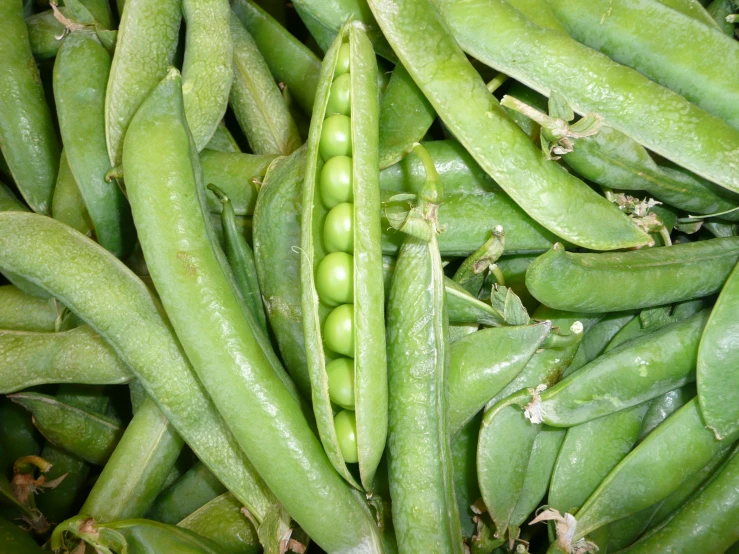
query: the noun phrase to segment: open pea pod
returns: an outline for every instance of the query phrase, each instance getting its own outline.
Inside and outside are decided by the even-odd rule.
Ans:
[[[309,136],[303,195],[301,285],[304,334],[314,410],[321,439],[330,460],[343,477],[353,485],[358,485],[345,463],[359,463],[360,482],[369,490],[384,447],[387,429],[387,372],[385,350],[383,270],[381,244],[378,150],[378,120],[377,67],[373,49],[361,24],[351,23],[344,26],[324,58]],[[335,426],[332,400],[348,410],[337,413]],[[331,385],[341,381],[340,392]]]

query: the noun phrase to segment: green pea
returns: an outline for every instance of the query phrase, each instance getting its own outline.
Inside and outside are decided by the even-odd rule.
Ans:
[[[334,207],[327,215],[324,224],[323,234],[325,249],[330,252],[342,252],[353,253],[353,212],[354,205],[351,203],[341,203]]]
[[[354,412],[343,410],[334,417],[334,423],[339,445],[345,462],[350,463],[358,463],[358,457],[356,421]]]
[[[344,115],[333,115],[324,120],[319,146],[320,153],[322,157],[326,161],[335,156],[351,156],[352,152],[351,123],[351,119]]]
[[[324,257],[318,265],[316,277],[316,289],[321,301],[331,306],[337,306],[341,304],[353,303],[354,289],[354,278],[353,255],[342,252],[333,252]]]
[[[326,367],[328,382],[329,393],[331,401],[346,409],[354,410],[355,406],[354,381],[354,365],[353,360],[349,358],[341,357],[330,362]]]
[[[343,43],[340,48],[336,65],[334,73],[334,77],[337,77],[350,71],[350,47],[348,43]]]
[[[354,313],[353,304],[342,304],[334,309],[326,318],[323,329],[323,335],[327,348],[334,352],[353,358],[354,354]]]
[[[347,116],[351,116],[351,79],[350,74],[346,73],[334,79],[331,86],[326,111],[326,115],[342,114]]]
[[[352,158],[345,156],[335,156],[328,160],[324,165],[321,171],[319,183],[321,198],[326,208],[330,209],[343,202],[353,202],[353,169]]]

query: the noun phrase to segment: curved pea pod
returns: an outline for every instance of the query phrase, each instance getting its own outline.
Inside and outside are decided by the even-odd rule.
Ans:
[[[63,224],[48,218],[30,214],[6,212],[0,214],[0,267],[4,271],[9,268],[29,278],[59,298],[111,344],[144,385],[147,391],[197,454],[257,517],[266,513],[274,502],[274,498],[239,447],[197,379],[171,329],[161,317],[162,309],[141,280],[100,246]],[[141,345],[155,345],[147,349]]]
[[[555,464],[547,501],[548,506],[562,512],[576,513],[608,474],[631,450],[638,438],[649,402],[625,410],[572,427],[568,429]]]
[[[380,103],[379,128],[379,158],[380,168],[386,168],[399,161],[409,153],[414,143],[419,142],[424,136],[437,116],[430,104],[401,63],[398,63],[393,71],[389,83]]]
[[[437,227],[435,212],[443,193],[430,158],[419,146],[416,151],[422,159],[428,173],[426,185],[419,196],[419,201],[401,225],[407,236],[399,252],[388,298],[387,315],[389,402],[388,456],[393,522],[400,552],[442,552],[457,553],[463,551],[462,536],[454,493],[453,468],[447,422],[448,321],[441,259],[436,241]]]
[[[685,504],[666,522],[643,537],[633,545],[624,551],[629,553],[668,552],[723,552],[739,539],[739,529],[736,524],[739,513],[739,450],[735,449],[726,463],[706,486]]]
[[[178,552],[184,554],[218,554],[221,550],[218,544],[187,529],[143,519],[130,519],[107,523],[99,523],[84,516],[78,516],[59,524],[52,534],[51,547],[56,550],[60,549],[69,535],[90,546],[94,549],[119,554],[145,554],[151,552]]]
[[[48,214],[51,208],[52,197],[59,161],[60,150],[39,74],[30,47],[27,28],[23,16],[21,2],[3,2],[0,11],[0,70],[4,78],[0,81],[0,143],[2,153],[20,193],[35,212]]]
[[[257,273],[265,308],[287,370],[304,397],[311,398],[311,387],[304,343],[301,299],[300,292],[300,255],[298,249],[301,242],[300,215],[302,211],[301,193],[305,172],[306,147],[301,147],[288,157],[277,159],[270,167],[258,196],[254,212],[254,226],[253,243]]]
[[[540,394],[533,394],[530,403],[525,406],[529,418],[535,423],[543,422],[549,425],[567,427],[580,424],[636,405],[661,395],[668,391],[693,381],[699,341],[709,315],[707,310],[681,322],[677,322],[639,339],[634,340],[608,352]]]
[[[679,409],[696,396],[696,388],[694,383],[691,383],[668,392],[652,400],[643,419],[642,425],[638,439],[640,443],[643,440],[672,414]]]
[[[202,150],[211,138],[225,113],[233,77],[233,46],[229,22],[231,14],[227,0],[210,0],[206,1],[182,0],[182,10],[186,26],[185,51],[182,68],[183,92],[186,116],[197,150]]]
[[[704,111],[678,94],[661,86],[635,70],[621,65],[571,38],[568,34],[543,28],[533,24],[503,0],[470,1],[434,0],[437,9],[464,51],[486,64],[547,96],[553,91],[563,96],[575,111],[583,115],[597,113],[603,118],[603,122],[629,136],[651,150],[709,180],[736,191],[739,187],[739,177],[729,169],[736,163],[739,132],[719,118]],[[595,74],[604,85],[599,94],[593,94],[588,86]],[[663,125],[665,114],[670,114],[671,126]],[[568,79],[562,79],[562,68],[567,68]]]
[[[603,353],[609,345],[612,339],[627,325],[635,318],[634,313],[627,313],[616,312],[607,315],[592,327],[589,331],[585,333],[576,353],[567,371],[572,372],[580,368],[593,360]]]
[[[736,91],[739,87],[739,77],[732,72],[725,72],[721,66],[739,64],[739,45],[720,31],[711,17],[701,9],[706,20],[700,21],[684,13],[680,13],[658,2],[635,1],[631,2],[607,2],[600,0],[592,2],[563,2],[554,0],[550,5],[559,19],[573,38],[605,54],[617,62],[635,69],[656,82],[677,92],[706,111],[720,117],[734,127],[739,129],[739,108],[736,101]],[[659,29],[652,33],[639,33],[639,21],[660,21]],[[665,43],[667,37],[675,41],[674,47]],[[598,33],[593,33],[593,25],[597,25]]]
[[[602,126],[595,135],[574,140],[573,151],[561,157],[564,162],[582,176],[604,186],[622,190],[644,190],[657,199],[670,205],[692,213],[711,214],[728,211],[739,205],[739,196],[726,189],[677,166],[671,166],[665,163],[658,165],[643,146],[628,136],[608,126]],[[730,220],[738,220],[739,212],[732,212],[719,217]]]
[[[455,435],[489,400],[497,395],[526,365],[548,335],[551,327],[549,322],[538,324],[484,329],[466,336],[454,342],[450,349],[450,363],[448,373],[448,426],[451,437]]]
[[[17,331],[42,332],[50,332],[55,331],[59,320],[62,315],[63,307],[53,298],[45,299],[30,295],[11,285],[0,286],[0,328]]]
[[[93,230],[93,224],[81,193],[66,157],[65,151],[62,150],[59,169],[51,209],[52,217],[68,225],[83,234],[90,236]]]
[[[406,0],[395,2],[377,0],[369,2],[386,36],[406,68],[444,123],[481,166],[528,215],[552,232],[574,244],[596,250],[607,250],[648,244],[652,240],[632,224],[624,214],[577,178],[565,172],[537,148],[530,139],[505,113],[448,31],[437,10],[433,9],[428,0]],[[571,211],[574,204],[581,208],[580,216],[575,218]],[[454,79],[438,78],[448,73],[457,75]],[[513,230],[504,226],[509,236],[514,237]],[[423,27],[426,32],[417,34],[418,27]],[[478,23],[473,14],[469,19]]]
[[[252,0],[235,0],[232,4],[233,11],[254,39],[276,81],[283,83],[288,87],[297,102],[305,113],[311,113],[318,84],[321,62],[310,49],[297,39],[277,21]]]
[[[562,245],[558,244],[531,264],[526,274],[526,285],[532,295],[544,304],[559,309],[589,312],[616,311],[656,306],[704,297],[719,292],[739,259],[739,237],[727,237],[628,252],[591,254],[577,254],[566,252]]]
[[[84,325],[67,331],[54,333],[44,332],[14,331],[0,330],[0,394],[6,394],[24,389],[35,385],[65,383],[94,384],[123,384],[133,379],[133,375],[109,345],[96,333]]]
[[[28,31],[28,35],[32,53],[37,60],[43,60],[55,57],[65,34],[65,27],[55,16],[53,11],[49,9],[27,17],[25,21]],[[67,10],[63,7],[59,9],[63,16]]]
[[[739,407],[737,406],[739,397],[739,377],[736,370],[739,359],[739,349],[735,342],[737,330],[736,314],[739,307],[739,269],[735,268],[724,286],[714,307],[701,340],[698,353],[697,378],[698,396],[702,412],[707,424],[714,432],[718,438],[724,438],[739,430]]]
[[[344,24],[350,19],[361,22],[364,26],[374,49],[377,53],[390,61],[396,61],[395,54],[385,38],[365,0],[341,0],[335,3],[327,4],[318,0],[298,0],[295,4],[295,8],[314,36],[322,50],[327,51]]]
[[[40,554],[43,552],[34,539],[17,525],[5,519],[0,517],[0,541],[9,552],[22,552],[26,554]]]
[[[231,493],[226,493],[217,497],[193,512],[179,522],[177,526],[187,529],[216,543],[221,547],[223,554],[257,554],[262,551],[255,528],[242,510],[242,506]]]
[[[110,163],[114,166],[120,164],[122,159],[123,139],[131,120],[139,106],[165,75],[174,58],[178,43],[181,18],[181,3],[176,0],[127,0],[121,16],[117,41],[110,72],[105,99],[105,122],[107,147]]]
[[[230,13],[230,28],[233,41],[233,83],[231,88],[229,102],[253,152],[257,154],[265,154],[288,155],[302,144],[297,127],[269,70],[253,39],[235,15]]]
[[[27,207],[22,202],[18,200],[13,192],[4,184],[0,181],[0,211],[28,211]]]
[[[96,465],[104,465],[110,456],[123,432],[119,422],[98,414],[61,402],[53,397],[38,393],[17,393],[9,396],[10,399],[24,407],[33,414],[34,423],[44,437],[53,444],[82,459]]]
[[[275,356],[268,341],[237,293],[225,256],[216,246],[197,156],[189,135],[183,109],[180,76],[174,67],[137,112],[126,136],[123,155],[129,198],[149,270],[171,321],[196,372],[243,451],[288,512],[318,544],[329,551],[364,547],[373,552],[379,539],[371,517],[361,499],[332,468],[302,409],[296,389]],[[264,510],[255,511],[255,519],[264,520],[274,501]],[[224,478],[223,472],[213,471],[230,490],[235,485]],[[170,162],[165,168],[161,163],[162,151]],[[198,267],[198,279],[192,280],[192,267]],[[207,453],[197,452],[203,462]],[[160,145],[155,152],[151,147],[152,143]],[[253,504],[249,497],[239,499]],[[180,244],[188,244],[183,253]]]
[[[112,521],[143,516],[149,508],[162,488],[184,445],[183,440],[151,398],[147,396],[135,413],[80,510],[80,513],[92,517],[97,521]]]
[[[631,452],[613,469],[578,511],[574,534],[568,534],[565,539],[574,544],[602,526],[642,510],[662,500],[679,488],[681,484],[706,465],[727,444],[715,439],[712,432],[704,427],[696,400],[692,400],[670,417]]]
[[[302,311],[308,367],[311,377],[313,405],[321,438],[330,460],[344,478],[356,486],[345,462],[347,456],[341,451],[335,428],[323,345],[342,349],[339,354],[353,359],[353,386],[355,405],[357,454],[348,458],[358,462],[362,485],[369,490],[385,444],[387,429],[387,371],[385,351],[383,266],[380,245],[380,211],[378,165],[378,114],[375,57],[364,30],[353,22],[344,28],[326,55],[317,92],[308,144],[303,195],[301,278]],[[338,203],[332,210],[348,205],[351,230],[347,237],[328,251],[326,236],[340,236],[330,228],[325,200],[332,160],[343,159],[325,150],[331,128],[332,118],[341,118],[350,126],[346,154],[352,156],[347,174],[351,189],[347,199],[354,204]],[[326,115],[331,106],[334,77],[343,80],[346,73],[337,73],[336,69],[340,54],[349,47],[350,118],[345,115]],[[343,293],[339,292],[338,274],[323,279],[318,274],[325,259],[327,265],[339,256],[343,256],[351,274],[344,277],[352,283]],[[337,317],[346,305],[350,307],[348,322],[350,338],[338,346],[330,342],[334,333],[325,331],[330,317]],[[333,311],[327,307],[340,305]]]
[[[226,126],[224,121],[221,121],[216,127],[215,131],[201,155],[209,150],[213,151],[229,153],[241,153],[241,149],[233,136]],[[201,164],[202,162],[202,155],[201,157]]]
[[[271,154],[261,155],[246,154],[238,152],[224,152],[206,149],[200,153],[200,163],[202,168],[204,184],[214,184],[228,196],[235,214],[240,216],[253,214],[259,190],[255,180],[261,181],[264,177],[268,168],[277,156]],[[207,190],[206,194],[210,211],[216,213],[221,213],[223,209],[222,204],[211,190]]]
[[[74,31],[67,35],[61,45],[54,67],[54,93],[65,155],[72,173],[82,195],[99,243],[118,257],[125,257],[132,249],[135,236],[129,206],[115,180],[106,181],[105,176],[110,167],[106,148],[104,115],[105,91],[111,64],[110,56],[92,32],[84,31]]]

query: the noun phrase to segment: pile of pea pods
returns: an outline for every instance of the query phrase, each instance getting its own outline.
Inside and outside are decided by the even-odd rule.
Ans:
[[[736,0],[0,0],[0,554],[319,554],[739,554],[739,33]]]

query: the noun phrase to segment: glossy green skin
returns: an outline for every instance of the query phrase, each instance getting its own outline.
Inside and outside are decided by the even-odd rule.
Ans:
[[[588,179],[610,188],[626,190],[644,190],[658,200],[691,213],[710,214],[722,212],[735,208],[739,203],[739,196],[684,169],[663,163],[658,166],[644,147],[626,135],[610,127],[604,126],[593,136],[574,141],[574,150],[562,158],[569,167]],[[732,221],[739,219],[739,212],[733,212],[720,217]]]
[[[631,450],[638,438],[649,402],[572,427],[568,429],[553,472],[547,504],[561,513],[567,512],[575,514],[592,493],[610,472]]]
[[[230,93],[229,102],[242,130],[246,136],[253,153],[258,154],[288,155],[302,143],[297,127],[271,74],[254,40],[235,15],[231,14],[230,27],[233,43],[233,59],[234,63],[233,82]]]
[[[52,202],[51,215],[56,219],[72,227],[81,233],[90,236],[94,227],[79,188],[70,168],[64,150],[61,151],[60,165]]]
[[[192,531],[217,543],[222,549],[222,554],[258,554],[261,550],[256,530],[250,521],[241,511],[242,506],[231,493],[227,493],[219,496],[193,512],[177,524],[178,526]]]
[[[146,514],[147,519],[173,524],[178,522],[220,495],[226,492],[225,488],[203,463],[196,463],[193,467],[174,483],[160,494]]]
[[[79,513],[104,522],[135,517],[143,517],[161,490],[183,447],[184,442],[153,401],[147,397],[137,411],[94,485]]]
[[[53,190],[59,163],[60,150],[37,68],[31,52],[27,29],[23,16],[21,3],[14,0],[3,0],[0,5],[0,72],[4,76],[0,82],[0,98],[4,99],[0,105],[0,146],[2,154],[10,169],[14,180],[25,200],[34,211],[44,214],[50,213]]]
[[[179,29],[182,16],[181,3],[176,0],[127,0],[121,16],[117,40],[105,97],[105,117],[106,137],[109,159],[113,166],[121,164],[124,135],[137,109],[165,75],[169,66],[173,63],[179,39]]]
[[[571,242],[591,249],[606,250],[646,244],[649,239],[602,197],[546,158],[523,131],[509,118],[491,95],[480,77],[445,27],[438,12],[425,0],[376,0],[370,4],[387,37],[404,65],[444,122],[486,172],[534,219],[554,233]],[[421,26],[427,31],[419,36],[416,30]],[[574,206],[578,206],[578,217],[573,212]]]
[[[43,552],[33,538],[14,523],[12,523],[4,518],[0,518],[0,542],[7,552],[14,552],[26,554],[34,554]]]
[[[124,536],[128,548],[126,554],[148,554],[156,552],[175,552],[183,554],[220,554],[222,551],[217,543],[183,528],[143,519],[129,519],[95,526],[99,528],[115,530]]]
[[[613,469],[578,511],[578,523],[574,540],[584,537],[605,524],[630,515],[648,507],[665,498],[679,487],[681,483],[705,466],[724,445],[715,439],[712,432],[705,427],[698,409],[697,401],[693,400],[681,408],[654,431]]]
[[[236,215],[251,215],[254,211],[259,190],[253,180],[257,179],[262,180],[268,168],[276,156],[272,154],[262,155],[245,154],[238,152],[221,152],[207,149],[200,152],[200,161],[203,173],[203,179],[206,184],[214,184],[228,196]],[[210,210],[215,213],[221,213],[223,208],[221,203],[212,191],[208,190],[206,193]]]
[[[739,189],[739,177],[733,169],[738,159],[739,132],[718,118],[707,113],[677,94],[661,86],[634,70],[618,64],[607,57],[577,42],[564,33],[548,30],[532,24],[503,0],[433,0],[464,50],[472,56],[547,96],[554,89],[566,99],[574,110],[583,115],[593,112],[600,114],[606,124],[624,133],[648,148],[706,178],[730,189]],[[596,92],[590,85],[595,77],[600,84]],[[668,127],[663,122],[668,115],[671,121]],[[567,79],[561,78],[566,71]]]
[[[447,374],[448,370],[447,317],[441,262],[434,235],[429,243],[408,235],[403,244],[396,263],[387,306],[389,412],[388,457],[393,520],[400,552],[427,552],[450,553],[463,551],[461,531],[454,492],[453,469],[447,420]]]
[[[603,353],[615,335],[630,322],[635,318],[633,313],[625,313],[616,312],[607,315],[597,323],[586,333],[585,333],[573,360],[566,372],[570,373],[592,361]]]
[[[704,311],[682,322],[674,323],[644,337],[631,341],[604,354],[541,394],[541,419],[549,425],[568,427],[580,424],[636,405],[693,381],[699,341],[709,314]]]
[[[183,0],[182,8],[186,30],[184,59],[182,64],[183,96],[188,124],[198,151],[202,150],[207,144],[224,115],[226,110],[233,77],[233,45],[229,25],[231,14],[229,3],[224,0]]]
[[[618,311],[656,306],[704,297],[719,292],[739,258],[739,237],[728,237],[620,253],[580,254],[568,253],[560,243],[533,262],[527,271],[526,285],[532,295],[544,304],[559,309],[589,312]]]
[[[723,552],[739,539],[739,528],[736,524],[739,513],[739,455],[736,448],[728,461],[706,487],[684,505],[677,513],[661,526],[641,539],[625,551],[630,553],[665,552],[685,553],[706,552]]]
[[[375,472],[385,447],[387,432],[387,368],[385,355],[384,297],[378,163],[378,104],[376,58],[367,35],[359,25],[351,24],[343,28],[328,52],[323,64],[313,112],[307,152],[301,226],[301,290],[303,321],[308,367],[311,378],[313,406],[321,439],[328,456],[339,473],[352,485],[357,486],[345,463],[338,446],[325,369],[326,358],[323,351],[325,321],[328,316],[319,303],[314,281],[317,267],[326,253],[321,242],[326,211],[319,194],[318,177],[321,168],[319,152],[322,148],[327,124],[334,116],[325,117],[329,94],[343,39],[350,47],[351,107],[352,181],[354,193],[353,228],[354,293],[353,304],[354,345],[351,349],[355,363],[355,408],[360,480],[366,490],[371,491]]]
[[[25,20],[28,31],[28,35],[32,53],[35,58],[39,60],[49,59],[55,57],[62,41],[65,28],[63,24],[56,19],[51,9],[32,15]],[[62,7],[59,9],[62,14],[66,14],[66,9]]]
[[[393,71],[387,88],[382,96],[379,121],[380,129],[379,157],[381,169],[391,166],[406,156],[412,148],[415,142],[420,142],[437,116],[430,104],[401,63],[398,63]]]
[[[723,119],[735,128],[739,128],[739,106],[736,100],[736,92],[739,88],[739,75],[723,68],[739,65],[739,44],[719,31],[709,16],[710,25],[658,3],[643,0],[617,1],[549,0],[549,4],[574,39],[607,55],[617,62],[633,68],[658,83],[675,91],[707,111]],[[650,33],[643,33],[643,21],[660,21],[659,28]]]
[[[134,376],[109,345],[96,333],[84,325],[67,331],[56,333],[0,330],[0,394],[6,394],[24,389],[35,385],[65,383],[96,384],[123,384],[132,380]]]
[[[61,315],[63,307],[53,299],[44,299],[29,295],[12,285],[0,286],[0,329],[6,329],[16,331],[43,332],[50,332],[55,331],[57,320]]]
[[[331,43],[335,38],[344,24],[350,19],[361,22],[365,27],[374,50],[380,55],[391,61],[395,61],[396,57],[394,52],[383,35],[380,27],[377,23],[365,0],[334,0],[327,2],[320,0],[299,0],[294,3],[296,9],[324,51],[327,51]],[[320,28],[320,33],[315,33],[316,27]]]
[[[0,212],[0,268],[14,270],[55,295],[112,345],[121,358],[143,383],[147,391],[195,452],[254,514],[264,514],[274,500],[235,441],[197,379],[171,329],[161,318],[162,308],[139,278],[98,245],[66,226],[53,220],[28,214]]]
[[[66,37],[61,46],[54,67],[54,94],[66,159],[83,198],[99,243],[119,258],[127,256],[132,248],[135,237],[129,206],[116,181],[106,182],[105,175],[110,168],[105,141],[105,91],[111,64],[110,55],[93,34],[88,32],[73,32]]]
[[[1,399],[0,404],[0,449],[0,472],[3,476],[12,474],[12,468],[15,461],[22,456],[36,455],[40,452],[43,439],[33,425],[29,413],[20,406],[7,399]]]
[[[311,397],[311,388],[304,343],[300,289],[300,256],[298,250],[301,241],[300,220],[302,209],[302,187],[304,176],[306,148],[301,147],[288,157],[277,159],[271,166],[258,196],[254,212],[254,227],[253,242],[257,272],[265,308],[287,370],[305,399]]]
[[[735,340],[739,327],[736,320],[736,315],[739,308],[739,269],[735,268],[724,286],[711,314],[701,341],[698,354],[697,377],[698,396],[702,412],[707,424],[715,433],[718,438],[723,438],[739,430],[739,408],[738,404],[739,378],[736,369],[739,359],[739,352]]]
[[[27,207],[17,199],[13,192],[5,185],[0,181],[0,211],[28,211]]]
[[[123,433],[120,422],[59,401],[53,397],[37,393],[17,393],[8,397],[32,413],[35,425],[46,439],[60,448],[90,463],[104,466]]]
[[[455,435],[488,401],[499,393],[526,365],[549,333],[551,325],[545,324],[491,328],[481,330],[466,336],[454,342],[450,350],[450,363],[448,371],[448,426],[451,437]]]
[[[696,393],[695,384],[692,383],[666,393],[661,396],[654,399],[649,403],[649,407],[644,417],[638,439],[640,443],[645,438],[671,415],[695,397]]]
[[[225,262],[214,251],[202,209],[206,207],[199,166],[184,119],[180,78],[173,69],[138,111],[127,134],[124,148],[127,188],[142,246],[151,274],[166,310],[187,355],[240,445],[266,482],[288,511],[318,544],[329,550],[339,551],[370,543],[376,538],[371,519],[359,500],[333,470],[294,397],[265,351],[222,267]],[[221,472],[213,471],[234,493],[233,484],[225,480]],[[169,164],[161,164],[163,154],[169,160]],[[203,452],[197,455],[204,462]]]
[[[311,113],[313,106],[321,63],[314,53],[254,2],[250,0],[235,0],[232,4],[233,11],[252,36],[276,81],[284,83],[292,95],[305,113]]]

